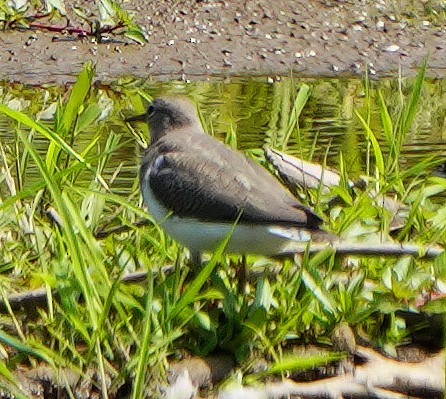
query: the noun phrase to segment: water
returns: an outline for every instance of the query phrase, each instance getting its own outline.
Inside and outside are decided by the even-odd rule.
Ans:
[[[356,177],[366,171],[368,148],[363,128],[354,110],[365,116],[367,111],[367,98],[362,80],[357,78],[291,79],[287,77],[272,83],[263,78],[249,79],[240,78],[222,82],[145,82],[128,80],[111,84],[96,84],[90,99],[91,104],[96,103],[101,107],[102,113],[99,120],[78,132],[76,136],[64,138],[80,153],[85,152],[95,136],[99,139],[86,156],[99,147],[103,150],[111,131],[120,136],[120,143],[111,154],[103,172],[104,178],[108,181],[119,167],[119,172],[113,180],[113,192],[126,195],[134,191],[141,149],[132,133],[122,121],[126,116],[141,112],[144,108],[141,93],[148,97],[169,93],[184,94],[194,99],[198,104],[206,130],[217,137],[240,149],[260,155],[259,149],[266,145],[272,145],[280,148],[287,131],[293,102],[301,84],[307,84],[311,88],[310,96],[300,116],[298,127],[291,132],[285,151],[303,158],[322,162],[326,156],[328,166],[338,169],[341,153],[351,177]],[[424,85],[419,109],[411,130],[406,136],[400,164],[404,169],[430,157],[441,159],[446,153],[446,82],[442,80],[427,80]],[[66,98],[69,88],[59,86],[43,87],[30,87],[6,83],[0,86],[1,101],[32,116],[37,116],[51,129],[54,125],[54,116],[52,112],[59,97]],[[371,114],[370,123],[375,134],[379,136],[382,130],[378,102],[378,89],[382,92],[391,113],[398,110],[401,105],[398,79],[383,79],[371,83]],[[0,113],[0,137],[10,166],[17,148],[22,152],[20,142],[16,148],[15,123]],[[30,185],[40,178],[36,167],[30,163],[26,168],[26,184]],[[39,135],[35,133],[34,145],[43,156],[47,152],[48,142]],[[88,172],[80,176],[78,182],[90,183],[94,172]],[[413,80],[402,80],[402,90],[404,94],[409,92]],[[148,130],[138,125],[137,130],[144,136],[148,136]],[[6,193],[5,185],[0,183],[0,195]],[[93,167],[98,158],[92,157],[90,161]]]

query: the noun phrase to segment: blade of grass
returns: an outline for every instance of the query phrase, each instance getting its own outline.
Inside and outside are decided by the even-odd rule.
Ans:
[[[309,98],[311,89],[309,85],[303,83],[300,88],[298,92],[294,101],[292,110],[291,110],[288,122],[285,136],[281,144],[281,149],[285,150],[290,137],[292,133],[298,124],[299,117]]]
[[[17,378],[8,368],[4,361],[0,359],[0,375],[7,381],[0,381],[0,391],[2,391],[2,395],[6,392],[8,397],[13,397],[19,399],[29,399],[27,395],[26,397],[20,390],[19,386],[17,382]]]
[[[54,141],[70,155],[77,160],[82,163],[87,164],[84,158],[75,151],[55,132],[49,129],[42,124],[34,120],[27,115],[22,112],[11,109],[4,104],[0,104],[0,112],[23,124],[33,130],[41,134],[50,141]]]
[[[8,334],[4,331],[0,329],[0,341],[10,346],[20,352],[35,357],[39,358],[51,365],[54,365],[53,360],[48,354],[43,352],[28,345],[22,342],[16,338]]]
[[[385,175],[385,171],[384,160],[379,143],[370,127],[362,117],[356,109],[355,111],[356,115],[361,122],[365,130],[367,138],[372,145],[373,150],[375,159],[376,167],[380,175],[383,176]]]
[[[317,270],[333,253],[331,249],[327,248],[327,249],[316,254],[306,263],[304,263],[305,267],[302,268],[302,280],[306,286],[314,295],[331,315],[336,316],[338,312],[335,302],[329,292],[325,287],[323,277],[322,279]]]
[[[137,357],[138,360],[136,368],[133,388],[131,396],[132,399],[144,399],[144,391],[146,376],[147,365],[149,364],[150,348],[150,344],[152,333],[153,304],[153,275],[151,269],[149,269],[147,279],[148,283],[147,285],[146,304],[143,322],[143,333]]]
[[[428,59],[426,57],[420,68],[413,86],[411,95],[409,101],[405,107],[403,108],[401,122],[401,131],[403,135],[408,132],[418,109],[418,106],[421,94],[422,87],[425,79],[427,64]]]
[[[9,108],[5,104],[0,104],[0,111],[18,122],[22,123],[31,129],[36,131],[41,134],[51,142],[54,142],[62,148],[71,156],[86,167],[91,171],[93,171],[93,169],[89,163],[79,154],[73,149],[55,132],[47,128],[43,125],[30,118],[30,117],[23,113]],[[103,180],[102,176],[97,176],[98,181],[102,184],[104,188],[108,189],[107,183]]]
[[[381,90],[378,90],[380,113],[383,128],[383,132],[387,142],[387,144],[392,151],[394,151],[395,142],[393,135],[393,124],[387,107]]]
[[[278,374],[285,372],[290,372],[300,370],[306,370],[324,365],[345,358],[345,354],[340,353],[336,352],[328,352],[330,353],[312,354],[313,355],[306,354],[302,356],[287,356],[280,360],[280,361],[273,364],[266,370],[261,374],[265,375]]]
[[[51,193],[57,209],[61,218],[63,225],[63,230],[66,241],[67,249],[72,261],[73,271],[81,287],[87,306],[87,310],[90,316],[90,320],[95,329],[97,326],[98,316],[102,308],[100,299],[94,284],[88,271],[88,268],[82,255],[81,245],[76,234],[75,234],[69,209],[67,207],[60,189],[49,172],[44,162],[35,149],[21,131],[16,131],[19,137],[31,155],[45,181],[48,188]]]
[[[63,137],[65,137],[73,123],[74,123],[78,115],[80,109],[84,104],[91,87],[93,77],[95,73],[95,69],[91,61],[87,61],[75,82],[71,91],[68,101],[61,111],[61,115],[60,122],[56,124],[56,131]]]

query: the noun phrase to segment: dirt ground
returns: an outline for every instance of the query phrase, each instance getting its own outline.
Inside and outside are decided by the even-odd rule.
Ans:
[[[144,78],[151,77],[164,80],[183,79],[199,80],[217,76],[263,75],[273,77],[277,75],[315,76],[362,75],[366,66],[371,75],[381,76],[396,73],[400,67],[404,74],[412,74],[429,53],[429,74],[440,78],[446,73],[446,27],[443,9],[427,8],[436,2],[417,0],[383,0],[379,1],[363,0],[242,0],[173,0],[154,2],[149,0],[123,1],[123,8],[134,13],[135,20],[145,31],[149,39],[147,44],[139,45],[121,36],[113,36],[122,43],[95,43],[91,37],[78,38],[72,35],[67,39],[56,41],[63,34],[41,30],[7,30],[0,33],[0,79],[35,84],[72,81],[84,62],[90,59],[96,61],[98,78],[106,81],[129,75]],[[89,29],[87,24],[75,17],[67,4],[69,25]],[[93,20],[98,13],[92,0],[73,2],[89,10]],[[67,25],[67,20],[51,21],[52,25]]]

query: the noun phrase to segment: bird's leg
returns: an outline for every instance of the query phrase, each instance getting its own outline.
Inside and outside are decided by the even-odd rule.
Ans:
[[[190,249],[190,258],[193,265],[198,271],[199,269],[200,268],[201,268],[202,261],[202,257],[200,252],[195,250]]]
[[[242,256],[238,263],[238,278],[239,282],[238,287],[239,294],[244,294],[246,289],[247,279],[247,262],[246,255],[242,255]]]

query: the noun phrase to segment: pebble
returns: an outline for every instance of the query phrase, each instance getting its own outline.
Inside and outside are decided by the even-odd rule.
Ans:
[[[307,54],[308,57],[315,57],[316,55],[316,54],[315,50],[310,50]]]
[[[394,45],[391,45],[385,48],[384,51],[389,52],[395,52],[399,50],[401,48],[397,45],[393,44]]]

